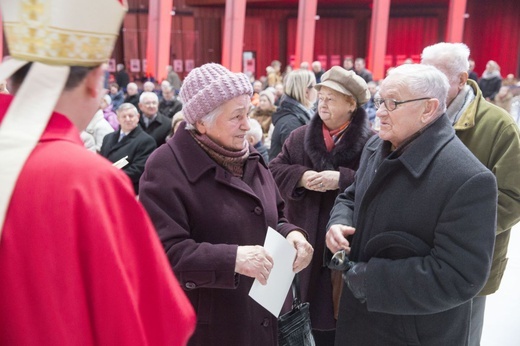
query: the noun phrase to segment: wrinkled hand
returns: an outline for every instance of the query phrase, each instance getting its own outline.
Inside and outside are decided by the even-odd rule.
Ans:
[[[339,224],[335,224],[330,227],[326,235],[326,244],[330,251],[334,254],[340,250],[344,250],[348,255],[350,252],[350,244],[346,238],[346,237],[355,233],[355,228],[348,226]]]
[[[313,251],[314,251],[310,243],[306,239],[302,233],[298,231],[292,231],[287,235],[286,239],[291,243],[292,243],[297,252],[295,260],[293,264],[293,272],[298,273],[309,265],[312,259]]]
[[[235,267],[235,272],[243,275],[257,279],[262,285],[266,284],[271,270],[274,263],[270,254],[261,246],[258,245],[254,246],[238,246]]]
[[[337,171],[328,170],[320,172],[309,170],[304,173],[300,181],[300,185],[305,188],[313,191],[324,192],[328,190],[337,190],[339,187],[339,181],[340,173]]]

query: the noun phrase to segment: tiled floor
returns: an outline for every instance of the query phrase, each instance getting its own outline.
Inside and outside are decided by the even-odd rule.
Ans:
[[[509,259],[507,269],[505,273],[499,290],[494,294],[487,298],[484,326],[483,334],[481,342],[481,346],[520,346],[520,239],[520,224],[513,228],[508,251],[508,255]]]

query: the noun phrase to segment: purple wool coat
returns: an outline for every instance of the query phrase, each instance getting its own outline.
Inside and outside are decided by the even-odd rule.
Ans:
[[[354,115],[351,123],[342,138],[331,152],[327,152],[323,138],[322,129],[323,122],[316,113],[309,125],[305,125],[293,131],[283,146],[282,152],[270,162],[269,166],[281,192],[282,196],[286,201],[285,214],[290,221],[306,230],[309,235],[309,241],[314,248],[313,260],[309,266],[300,273],[302,299],[310,303],[310,310],[313,329],[324,330],[331,330],[335,328],[335,321],[333,311],[331,271],[323,265],[323,257],[325,246],[326,225],[329,219],[329,214],[339,193],[343,192],[354,180],[355,171],[358,167],[361,154],[364,145],[373,134],[364,109],[359,108]],[[309,170],[321,171],[326,170],[340,171],[339,189],[322,192],[311,191],[296,186],[304,173]]]
[[[243,179],[235,177],[212,159],[194,140],[183,123],[175,135],[149,157],[140,184],[140,199],[152,219],[173,269],[196,311],[197,328],[188,345],[253,345],[264,346],[277,344],[277,318],[248,296],[254,279],[234,273],[238,245],[263,245],[268,225],[285,236],[297,227],[288,223],[283,214],[284,204],[272,175],[258,152],[250,147],[251,153],[245,164]]]

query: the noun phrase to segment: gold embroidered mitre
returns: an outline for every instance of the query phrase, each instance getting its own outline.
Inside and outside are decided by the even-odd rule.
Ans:
[[[0,5],[2,13],[6,38],[11,56],[18,59],[28,61],[36,61],[52,65],[85,66],[97,66],[106,61],[110,58],[120,27],[123,18],[127,8],[125,0],[123,4],[117,0],[1,0]]]

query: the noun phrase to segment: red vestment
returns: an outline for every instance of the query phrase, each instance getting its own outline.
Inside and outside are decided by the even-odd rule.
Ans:
[[[195,327],[195,317],[192,307],[173,274],[153,226],[143,208],[136,200],[129,178],[103,158],[86,150],[81,142],[78,131],[68,119],[60,114],[54,113],[40,141],[28,159],[19,177],[8,209],[0,243],[0,345],[185,345]],[[0,96],[0,124],[13,97]]]

